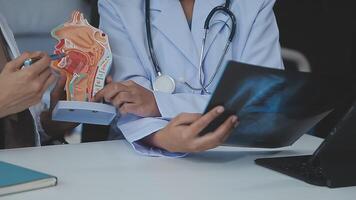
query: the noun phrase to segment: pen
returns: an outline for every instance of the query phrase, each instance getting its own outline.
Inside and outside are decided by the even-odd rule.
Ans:
[[[29,58],[25,60],[23,66],[26,67],[27,67],[31,65],[40,59],[38,58]],[[49,56],[52,61],[58,60],[61,59],[67,55],[64,53],[60,53],[62,54],[54,54]]]

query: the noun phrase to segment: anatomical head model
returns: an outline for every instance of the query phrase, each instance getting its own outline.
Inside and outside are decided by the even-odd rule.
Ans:
[[[72,19],[64,24],[59,26],[52,31],[52,37],[58,40],[58,44],[55,47],[55,53],[57,54],[66,53],[65,57],[58,61],[52,62],[51,66],[62,73],[66,73],[67,79],[66,85],[67,99],[69,101],[91,101],[97,92],[103,88],[105,83],[105,79],[110,69],[112,61],[112,55],[107,35],[100,30],[91,26],[84,17],[82,13],[75,11],[72,15]]]

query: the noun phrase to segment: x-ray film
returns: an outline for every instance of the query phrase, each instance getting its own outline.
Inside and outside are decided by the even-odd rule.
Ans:
[[[235,146],[267,148],[277,148],[291,145],[321,120],[325,117],[339,104],[351,94],[350,90],[337,86],[334,82],[342,80],[336,75],[331,75],[319,73],[305,73],[296,71],[272,69],[260,66],[256,66],[238,62],[230,61],[226,67],[221,79],[213,94],[205,112],[208,112],[216,106],[221,105],[225,107],[225,112],[210,124],[201,134],[206,134],[215,130],[231,115],[237,115],[240,121],[239,125],[233,130],[229,138],[225,141],[224,145]],[[349,83],[343,83],[343,85],[349,85]]]

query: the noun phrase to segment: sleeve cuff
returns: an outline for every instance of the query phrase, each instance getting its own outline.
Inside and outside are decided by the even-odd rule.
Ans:
[[[134,143],[130,143],[134,150],[139,154],[144,156],[159,157],[179,158],[182,158],[188,155],[187,153],[175,153],[169,152],[165,150],[154,147],[150,147],[142,144],[139,142],[132,142]]]
[[[118,123],[118,127],[122,132],[128,142],[132,143],[136,141],[138,141],[160,130],[166,126],[169,122],[165,120],[154,118],[139,118],[139,119],[122,124]]]
[[[169,122],[165,120],[156,118],[143,118],[123,124],[117,126],[121,131],[126,139],[131,145],[135,151],[141,155],[147,156],[158,157],[167,157],[178,158],[186,156],[188,154],[182,153],[173,153],[154,147],[144,145],[139,141],[142,139],[160,130],[166,126]]]

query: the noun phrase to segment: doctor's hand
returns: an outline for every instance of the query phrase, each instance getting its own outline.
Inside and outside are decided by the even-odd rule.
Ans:
[[[50,59],[47,54],[40,52],[35,52],[33,53],[25,53],[20,56],[12,61],[7,63],[3,69],[0,75],[0,117],[3,117],[12,114],[20,112],[40,102],[44,93],[51,84],[55,81],[55,77],[53,76],[49,67]],[[29,58],[39,58],[39,60],[27,68],[21,69],[25,60]]]
[[[95,95],[94,101],[98,102],[103,99],[107,102],[111,103],[113,106],[117,107],[121,114],[125,115],[126,114],[133,114],[142,117],[160,117],[161,115],[156,102],[154,95],[151,91],[132,81],[118,82],[112,82],[112,78],[109,76],[107,80],[108,84],[104,88]]]
[[[217,147],[223,143],[229,136],[233,128],[238,125],[238,118],[235,116],[231,116],[219,127],[213,132],[208,133],[203,136],[200,136],[201,131],[202,131],[216,118],[224,112],[224,108],[221,106],[215,108],[208,113],[204,115],[196,114],[181,114],[177,117],[172,120],[165,128],[154,134],[146,138],[143,142],[149,145],[157,147],[172,152],[179,152],[183,153],[200,152],[211,149]]]

